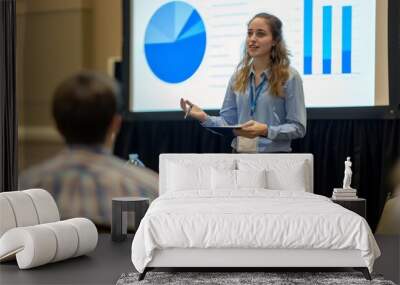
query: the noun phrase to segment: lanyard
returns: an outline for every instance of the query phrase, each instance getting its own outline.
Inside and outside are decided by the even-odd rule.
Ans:
[[[257,102],[262,90],[266,83],[266,77],[264,76],[262,80],[258,86],[256,87],[255,88],[255,77],[252,77],[252,83],[254,83],[254,84],[251,84],[250,89],[249,99],[250,107],[250,114],[252,118],[254,114],[257,104]],[[254,88],[255,90],[255,97],[254,94]]]

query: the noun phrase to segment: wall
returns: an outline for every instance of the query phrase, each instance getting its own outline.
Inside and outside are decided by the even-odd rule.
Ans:
[[[122,57],[122,0],[93,0],[93,43],[95,47],[93,50],[93,67],[94,69],[106,72],[108,67],[108,59],[111,57]]]

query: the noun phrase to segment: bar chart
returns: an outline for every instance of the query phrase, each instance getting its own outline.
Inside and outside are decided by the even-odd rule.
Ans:
[[[315,34],[314,28],[315,22],[314,17],[315,13],[314,9],[322,9],[322,42],[320,43],[322,48],[322,74],[332,74],[332,60],[340,60],[338,59],[332,58],[333,40],[333,5],[323,5],[319,7],[315,5],[314,0],[304,0],[304,47],[303,72],[305,75],[309,75],[313,74],[313,50]],[[353,6],[349,5],[343,5],[341,8],[341,23],[341,72],[344,74],[348,74],[352,73],[352,26]]]

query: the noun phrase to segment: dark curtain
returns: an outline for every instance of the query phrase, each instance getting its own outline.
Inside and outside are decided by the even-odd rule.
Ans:
[[[367,219],[372,229],[375,230],[385,202],[387,195],[391,190],[388,181],[388,176],[394,164],[400,155],[400,120],[308,120],[307,134],[303,139],[292,142],[293,152],[300,153],[312,153],[314,157],[314,193],[330,197],[334,187],[341,187],[344,175],[344,162],[347,156],[351,157],[353,164],[353,170],[352,187],[358,188],[358,196],[367,199]],[[115,154],[126,160],[129,153],[138,153],[141,160],[152,169],[158,171],[158,157],[160,153],[231,153],[230,140],[207,131],[196,122],[192,121],[138,121],[134,122],[124,122],[115,146]]]
[[[15,43],[16,23],[16,8],[15,0],[1,0],[0,3],[0,95],[0,156],[0,191],[10,191],[17,190],[17,133],[16,110],[15,80],[16,72],[16,64],[15,53],[16,47]]]

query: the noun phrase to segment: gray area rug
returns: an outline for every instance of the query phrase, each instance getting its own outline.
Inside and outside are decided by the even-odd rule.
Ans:
[[[122,274],[116,285],[137,285],[155,284],[159,285],[168,284],[175,285],[198,284],[229,285],[238,284],[274,284],[290,285],[295,284],[326,284],[330,285],[363,284],[376,284],[395,285],[395,283],[384,279],[379,275],[372,275],[373,281],[366,280],[361,272],[148,272],[144,280],[138,281],[139,273],[132,273]]]

